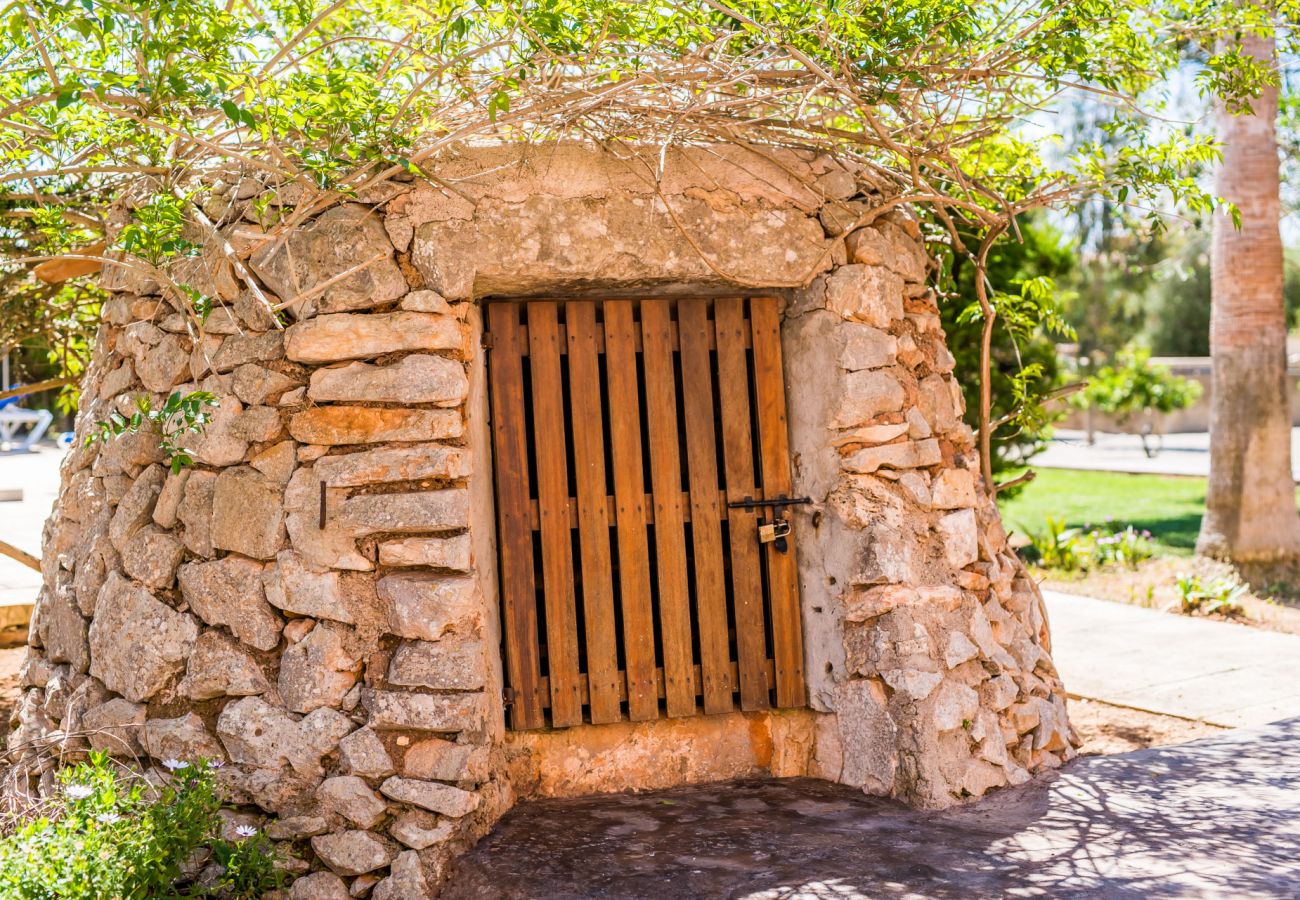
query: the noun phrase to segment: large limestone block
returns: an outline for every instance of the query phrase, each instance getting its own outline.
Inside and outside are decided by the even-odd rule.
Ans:
[[[316,461],[314,469],[318,478],[332,487],[344,487],[432,479],[461,479],[469,476],[472,470],[471,457],[467,449],[434,444],[405,447],[378,449],[323,457]]]
[[[391,758],[376,732],[368,727],[363,727],[344,738],[339,744],[339,764],[344,772],[364,778],[383,778],[395,774],[396,770]]]
[[[363,401],[418,404],[427,403],[450,407],[462,403],[467,395],[468,382],[462,362],[444,357],[424,354],[413,354],[385,367],[358,362],[334,368],[319,369],[312,374],[308,391],[308,398],[318,401]]]
[[[320,871],[296,879],[291,886],[288,893],[289,900],[351,900],[351,896],[344,881],[332,872]]]
[[[92,750],[106,752],[115,756],[138,756],[144,753],[143,740],[147,706],[130,702],[124,698],[118,697],[90,708],[82,715],[82,727],[86,732]]]
[[[136,371],[142,383],[147,390],[154,393],[167,393],[185,378],[189,368],[190,352],[182,345],[180,337],[174,335],[169,335],[156,346],[149,350],[137,364]]]
[[[453,530],[468,527],[469,503],[468,490],[462,487],[419,492],[384,494],[364,494],[345,499],[338,513],[340,523],[358,537],[376,533],[418,533]]]
[[[389,876],[378,883],[371,895],[372,900],[433,900],[438,893],[429,885],[419,853],[414,850],[408,850],[398,854],[391,863]]]
[[[346,576],[336,570],[311,564],[295,551],[282,551],[277,557],[276,565],[266,569],[264,580],[266,599],[271,605],[295,615],[353,624],[358,621],[357,604],[367,601],[363,586],[353,581],[357,576]]]
[[[645,285],[686,280],[709,283],[730,283],[729,275],[742,276],[754,282],[776,284],[801,283],[831,264],[821,223],[801,210],[760,203],[724,202],[698,196],[678,195],[671,199],[672,212],[644,183],[638,193],[617,192],[603,197],[560,197],[521,192],[507,201],[488,197],[479,202],[472,225],[460,221],[430,222],[417,228],[411,247],[412,261],[430,287],[452,301],[490,294],[517,295],[553,290],[572,284]]]
[[[397,854],[397,848],[389,841],[369,831],[355,830],[317,836],[311,839],[312,848],[320,859],[336,873],[346,876],[361,875],[387,866]]]
[[[177,518],[184,526],[183,539],[187,549],[201,557],[211,557],[214,553],[211,537],[211,518],[213,494],[217,477],[216,473],[205,471],[194,471],[184,485],[182,501],[177,510]]]
[[[236,642],[216,631],[207,631],[200,635],[187,665],[186,676],[178,687],[180,694],[199,701],[225,696],[245,696],[261,694],[269,690],[270,685],[261,668],[251,654],[240,647]]]
[[[454,694],[416,694],[399,691],[363,689],[362,702],[368,711],[370,727],[377,730],[412,730],[445,733],[481,730],[485,720],[485,701],[482,693]]]
[[[290,420],[289,429],[291,436],[304,444],[341,445],[399,441],[408,442],[433,441],[460,437],[463,433],[462,413],[456,409],[381,408],[350,406],[325,406],[310,408],[297,413]]]
[[[360,660],[345,647],[345,634],[341,627],[321,622],[303,639],[285,649],[281,661],[278,686],[283,703],[292,711],[306,713],[318,708],[338,706],[356,681]]]
[[[405,642],[398,648],[389,665],[388,680],[391,684],[410,687],[422,687],[440,690],[478,690],[484,688],[486,660],[482,643],[476,639],[466,640],[448,637],[436,642],[420,641]]]
[[[378,597],[388,611],[390,632],[404,638],[435,641],[452,632],[461,635],[477,634],[481,626],[484,610],[484,602],[474,579],[470,577],[422,572],[393,573],[380,579],[377,586]]]
[[[252,468],[238,467],[223,470],[216,479],[212,503],[211,540],[214,547],[231,551],[257,559],[273,559],[287,541],[283,509],[283,486]]]
[[[354,723],[339,711],[323,708],[315,710],[303,718],[295,717],[283,708],[270,704],[260,697],[247,697],[227,704],[217,721],[216,731],[232,761],[244,765],[273,770],[289,764],[299,774],[318,777],[323,774],[322,758],[336,750],[341,739],[355,729]]]
[[[398,567],[407,566],[420,566],[466,572],[471,568],[471,542],[468,533],[449,537],[414,537],[382,542],[379,546],[379,561],[381,565]]]
[[[977,520],[973,509],[964,509],[942,517],[937,524],[937,529],[942,537],[946,559],[954,569],[960,569],[977,561],[979,557]]]
[[[903,318],[904,285],[902,279],[896,274],[883,267],[860,265],[847,265],[839,268],[826,279],[826,307],[845,318],[879,328],[889,328],[892,323]]]
[[[834,417],[830,424],[832,428],[851,428],[871,421],[881,414],[902,411],[906,397],[902,386],[894,376],[886,371],[857,371],[845,374],[843,382],[844,390]]]
[[[248,363],[237,368],[234,372],[232,386],[233,392],[243,403],[253,406],[276,400],[283,393],[300,385],[301,381],[277,371],[254,363]]]
[[[880,469],[910,469],[936,465],[942,463],[942,454],[937,440],[931,438],[919,441],[908,441],[860,449],[847,456],[843,463],[844,469],[849,472],[868,474],[873,473]]]
[[[110,689],[134,702],[142,702],[153,696],[172,678],[182,671],[196,641],[198,628],[192,616],[177,612],[154,598],[145,588],[134,585],[115,572],[107,580],[96,603],[96,614],[89,630],[90,672]]]
[[[303,319],[313,311],[329,312],[378,306],[395,300],[407,292],[407,283],[393,257],[393,250],[378,214],[368,206],[349,203],[333,207],[303,226],[292,230],[286,240],[273,242],[253,255],[249,265],[269,288],[285,302],[293,303],[296,298],[366,263],[364,267],[333,283],[320,294],[296,308]]]
[[[414,743],[407,751],[402,759],[401,774],[405,777],[424,780],[456,782],[469,780],[477,782],[485,780],[489,774],[489,752],[487,747],[453,742],[438,737],[429,737]]]
[[[177,760],[194,764],[201,759],[225,761],[225,753],[220,743],[207,729],[201,718],[192,711],[176,718],[166,719],[151,719],[146,722],[144,738],[148,755],[159,760]]]
[[[357,551],[355,536],[339,523],[337,516],[327,514],[325,522],[321,522],[319,508],[321,483],[313,469],[299,468],[294,473],[285,491],[286,526],[292,548],[308,562],[317,567],[366,571],[373,568],[372,560]],[[338,489],[331,489],[327,495],[327,509],[337,509]]]
[[[260,650],[272,650],[279,644],[282,621],[264,598],[263,565],[253,560],[237,556],[229,556],[215,561],[182,565],[178,574],[182,595],[195,613],[209,625],[225,625],[240,640]]]
[[[154,464],[144,471],[134,482],[120,500],[110,523],[108,534],[114,548],[121,552],[132,537],[151,520],[154,507],[167,475],[166,469]]]
[[[90,646],[88,640],[88,625],[76,606],[71,592],[65,589],[43,589],[38,600],[39,615],[33,615],[35,628],[50,662],[70,664],[74,672],[86,672],[91,663]]]
[[[391,777],[381,785],[380,791],[389,798],[453,818],[464,816],[478,807],[480,799],[478,794],[441,783],[396,777]]]
[[[325,810],[341,816],[360,829],[372,829],[384,818],[388,804],[360,777],[350,775],[332,777],[323,781],[317,791],[317,799]]]
[[[121,553],[121,563],[126,574],[153,590],[161,590],[171,587],[184,552],[183,542],[170,532],[148,525],[136,533],[126,544]]]
[[[401,351],[461,351],[465,340],[463,327],[459,320],[451,316],[405,311],[392,313],[362,315],[358,314],[325,315],[295,324],[286,333],[286,354],[291,360],[311,364],[318,364],[369,358]]]

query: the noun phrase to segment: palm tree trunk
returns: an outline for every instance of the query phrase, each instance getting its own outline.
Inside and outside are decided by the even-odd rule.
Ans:
[[[1300,559],[1300,524],[1291,469],[1290,408],[1286,379],[1286,321],[1283,300],[1284,257],[1280,233],[1279,161],[1276,134],[1278,89],[1268,87],[1253,105],[1253,114],[1234,115],[1220,104],[1215,116],[1224,156],[1217,175],[1216,193],[1237,205],[1242,220],[1239,230],[1226,214],[1217,214],[1213,221],[1211,350],[1213,363],[1210,427],[1210,473],[1206,509],[1196,549],[1201,553],[1244,563]],[[1269,38],[1246,34],[1242,40],[1243,52],[1276,68],[1275,41]]]

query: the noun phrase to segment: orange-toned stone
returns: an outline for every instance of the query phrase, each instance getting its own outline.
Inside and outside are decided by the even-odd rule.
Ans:
[[[359,444],[386,441],[424,441],[459,437],[463,432],[462,414],[459,410],[398,409],[345,406],[310,408],[294,415],[289,424],[290,433],[298,441],[311,444]]]

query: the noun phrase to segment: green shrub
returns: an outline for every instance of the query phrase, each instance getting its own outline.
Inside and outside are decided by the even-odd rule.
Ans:
[[[66,768],[59,774],[61,793],[44,807],[40,816],[23,821],[0,842],[0,900],[141,900],[164,897],[258,897],[282,883],[270,842],[259,832],[240,833],[242,840],[231,842],[220,839],[219,801],[210,765],[167,761],[171,774],[160,785],[119,767],[103,754],[91,754],[90,762]],[[223,871],[213,884],[197,884],[186,864],[207,849]]]
[[[1179,593],[1182,612],[1190,614],[1195,613],[1217,614],[1231,617],[1244,615],[1244,608],[1239,601],[1248,591],[1248,586],[1231,577],[1220,577],[1205,579],[1198,575],[1179,574],[1176,584]]]
[[[1115,364],[1101,367],[1090,377],[1086,388],[1072,399],[1076,406],[1095,409],[1115,417],[1118,422],[1124,423],[1146,411],[1168,413],[1188,407],[1200,397],[1202,389],[1199,383],[1172,374],[1167,367],[1150,364],[1150,350],[1140,347],[1128,347],[1118,353]]]
[[[1089,526],[1067,528],[1064,519],[1048,516],[1044,530],[1030,535],[1029,558],[1045,568],[1071,573],[1110,566],[1124,566],[1131,569],[1154,555],[1154,546],[1149,532],[1136,530],[1131,524],[1120,529],[1110,526],[1099,528]]]

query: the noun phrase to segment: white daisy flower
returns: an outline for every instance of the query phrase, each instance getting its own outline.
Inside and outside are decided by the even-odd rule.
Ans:
[[[89,797],[95,793],[94,788],[88,785],[80,784],[69,784],[64,789],[64,793],[69,797],[76,800],[85,799]]]
[[[188,762],[176,759],[166,759],[162,763],[163,766],[172,771],[176,771],[181,769],[188,768],[190,764]]]
[[[220,769],[224,765],[223,761],[216,759],[212,759],[214,760],[209,760],[207,764],[209,769]]]
[[[111,812],[106,812],[95,816],[96,820],[102,824],[111,824],[120,821],[121,817],[119,814]]]
[[[243,838],[249,838],[258,834],[258,829],[245,825],[240,825],[235,828],[235,834]]]

